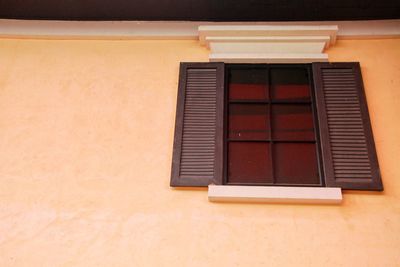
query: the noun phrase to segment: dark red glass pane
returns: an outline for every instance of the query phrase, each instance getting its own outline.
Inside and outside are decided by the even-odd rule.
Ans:
[[[269,109],[267,104],[229,104],[229,139],[250,139],[252,140],[257,139],[269,139]]]
[[[232,100],[264,100],[269,98],[269,95],[267,83],[267,73],[266,69],[231,69],[229,73],[229,99]]]
[[[228,148],[228,183],[272,183],[271,160],[269,143],[263,142],[230,142]]]
[[[315,144],[307,143],[275,143],[273,146],[275,181],[279,184],[320,184],[318,172],[316,152]]]
[[[273,104],[272,107],[272,135],[274,140],[300,140],[311,141],[315,140],[313,121],[312,110],[310,105],[306,104]]]
[[[303,68],[274,68],[270,70],[270,81],[272,93],[272,98],[275,100],[300,101],[310,101],[310,88],[307,73],[307,69]]]

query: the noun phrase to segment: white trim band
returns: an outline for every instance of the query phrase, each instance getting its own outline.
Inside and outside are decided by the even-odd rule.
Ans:
[[[245,63],[243,64],[252,63],[254,64],[259,63],[285,63],[290,64],[301,63],[324,62],[328,62],[328,55],[323,53],[311,54],[313,53],[276,53],[272,54],[264,53],[218,53],[215,54],[211,53],[209,56],[209,61],[212,62],[238,63]]]
[[[270,186],[240,186],[218,185],[209,185],[208,190],[208,200],[214,202],[246,202],[269,203],[288,203],[311,204],[340,204],[342,201],[342,193],[340,188],[316,187],[292,187]]]
[[[310,25],[338,25],[339,29],[337,35],[338,39],[392,38],[400,38],[400,19],[394,20],[343,21],[326,21],[304,22],[223,22],[219,23],[209,22],[146,21],[65,21],[43,20],[22,20],[0,19],[0,38],[29,38],[44,39],[48,38],[55,39],[198,39],[198,27],[201,25]]]

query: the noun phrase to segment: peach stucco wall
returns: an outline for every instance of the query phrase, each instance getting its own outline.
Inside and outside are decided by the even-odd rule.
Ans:
[[[218,204],[207,202],[207,190],[179,190],[170,188],[169,184],[179,61],[207,61],[208,51],[195,41],[150,41],[128,40],[121,41],[0,39],[0,266],[400,266],[400,39],[339,41],[329,51],[331,61],[360,61],[362,69],[385,190],[383,193],[345,192],[343,205],[337,206],[257,204]]]

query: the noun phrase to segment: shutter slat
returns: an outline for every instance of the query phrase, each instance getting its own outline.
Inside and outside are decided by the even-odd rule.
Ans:
[[[316,91],[318,116],[320,127],[320,133],[322,149],[322,155],[326,185],[329,186],[338,186],[344,189],[358,189],[379,190],[383,189],[380,176],[368,113],[363,88],[359,66],[357,63],[314,63],[313,68]]]
[[[351,152],[347,151],[340,150],[336,150],[331,154],[336,155],[367,155],[367,152],[365,151],[349,151]]]
[[[335,169],[340,170],[367,170],[371,171],[370,170],[369,166],[359,166],[356,168],[352,166],[335,166]]]
[[[173,159],[171,181],[171,186],[206,186],[211,183],[222,184],[222,139],[223,135],[222,131],[223,119],[223,95],[224,67],[223,63],[181,63],[180,76],[178,92],[178,98]]]

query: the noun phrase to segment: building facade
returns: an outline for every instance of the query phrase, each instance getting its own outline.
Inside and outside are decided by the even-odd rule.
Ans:
[[[400,232],[400,134],[400,33],[353,34],[357,29],[340,34],[340,25],[336,44],[325,51],[331,62],[360,62],[377,154],[384,188],[384,192],[344,191],[341,205],[225,203],[208,202],[206,189],[176,189],[170,187],[170,180],[180,62],[209,62],[209,50],[196,39],[196,26],[190,26],[181,34],[154,33],[151,28],[132,36],[122,30],[114,35],[96,32],[95,28],[85,28],[81,31],[68,32],[69,26],[53,34],[41,26],[34,29],[14,25],[3,28],[0,43],[0,124],[1,130],[0,171],[2,179],[0,189],[0,266],[400,266]],[[389,29],[400,29],[400,21],[392,21]]]

